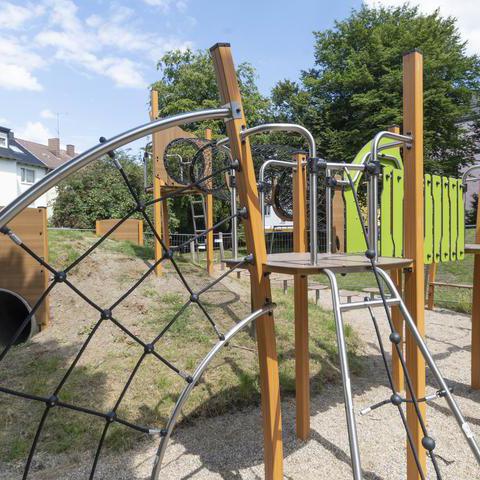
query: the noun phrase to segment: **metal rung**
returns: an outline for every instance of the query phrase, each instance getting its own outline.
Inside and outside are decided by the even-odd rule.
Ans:
[[[372,307],[372,308],[376,307],[380,307],[384,305],[383,300],[379,299],[375,299],[377,300],[372,300],[353,302],[344,303],[339,305],[341,311],[345,311],[358,309]],[[391,306],[400,305],[400,298],[387,298],[386,301],[387,305]]]

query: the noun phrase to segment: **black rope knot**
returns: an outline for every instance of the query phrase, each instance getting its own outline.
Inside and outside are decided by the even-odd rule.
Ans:
[[[109,309],[103,309],[101,313],[101,319],[104,320],[108,319],[112,319],[112,311]]]
[[[51,395],[46,401],[46,405],[51,408],[56,406],[58,402],[58,397],[55,395]]]
[[[67,273],[63,271],[59,271],[55,273],[54,278],[56,282],[61,283],[67,280]]]

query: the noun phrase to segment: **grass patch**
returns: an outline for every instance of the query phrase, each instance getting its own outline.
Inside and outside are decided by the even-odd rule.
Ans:
[[[82,303],[79,311],[59,312],[49,329],[29,342],[13,349],[0,366],[0,385],[43,396],[50,395],[92,328],[92,323],[77,323],[71,319],[81,318],[85,307]],[[104,340],[97,345],[93,339],[80,362],[60,393],[59,398],[66,402],[106,412],[110,411],[144,350],[109,321],[104,332],[97,334]],[[244,330],[215,359],[193,392],[183,411],[183,422],[199,417],[219,415],[247,406],[258,404],[260,399],[258,361],[255,339]],[[183,379],[152,355],[147,355],[133,380],[118,410],[119,417],[133,423],[162,429],[185,383]],[[119,320],[146,342],[151,341],[174,317],[189,297],[172,268],[166,268],[162,277],[150,276],[138,290],[141,294],[132,299],[133,309],[120,314]],[[191,374],[215,343],[216,337],[212,326],[197,306],[192,304],[178,317],[170,330],[155,346],[157,352],[182,371]],[[95,449],[105,421],[56,407],[50,412],[38,451],[53,454],[65,452],[83,453]],[[10,462],[25,458],[44,408],[43,404],[2,395],[0,399],[0,460]],[[320,392],[325,383],[339,380],[335,328],[332,314],[310,303],[310,320],[311,383],[313,392]],[[273,293],[277,304],[275,319],[281,388],[283,396],[293,396],[295,381],[294,348],[294,309],[292,292],[285,296],[279,289]],[[220,332],[225,332],[250,312],[250,298],[236,298],[234,293],[220,284],[202,298]],[[56,262],[64,262],[83,251],[97,239],[92,233],[50,231],[50,246]],[[137,264],[124,259],[137,258],[139,263],[154,252],[129,243],[107,240],[96,252],[98,263],[102,262],[102,255],[118,254],[118,265],[127,265],[125,274]],[[114,423],[108,433],[105,446],[107,450],[127,450],[140,438],[138,434]],[[195,289],[212,281],[203,271],[188,262],[188,255],[183,255],[181,268]],[[346,335],[352,372],[359,372],[361,368],[358,352],[359,341],[353,330],[347,326]],[[116,271],[104,288],[115,292],[115,297],[125,290]],[[54,290],[53,308],[69,306],[67,294]],[[93,278],[72,274],[72,282],[82,290],[87,289]]]

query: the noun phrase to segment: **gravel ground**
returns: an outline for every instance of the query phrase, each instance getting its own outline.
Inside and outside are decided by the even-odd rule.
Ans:
[[[251,408],[228,415],[196,421],[193,425],[177,429],[167,451],[161,476],[161,480],[180,479],[215,479],[234,480],[263,478],[262,440],[260,408]],[[310,441],[302,442],[295,439],[295,406],[292,398],[282,402],[285,479],[351,479],[348,444],[344,414],[342,387],[328,385],[321,394],[312,398],[311,413],[312,432]],[[472,392],[469,387],[470,349],[470,320],[468,316],[446,311],[427,312],[427,342],[449,385],[453,386],[461,409],[478,437],[480,437],[480,392]],[[385,406],[364,417],[357,416],[365,479],[384,480],[405,478],[405,438],[397,412],[390,406]],[[480,471],[444,401],[439,399],[428,408],[428,427],[437,444],[436,450],[444,479],[480,479]],[[364,343],[363,355],[365,367],[363,375],[352,379],[357,412],[366,406],[389,397],[383,365],[370,320],[365,310],[346,313],[345,319],[352,324]],[[120,456],[103,457],[95,479],[139,480],[149,478],[156,442],[138,444],[136,449]],[[80,461],[70,454],[69,465],[59,471],[49,458],[39,458],[42,465],[31,478],[41,480],[59,479],[78,480],[88,478],[88,471],[77,467]],[[376,313],[386,339],[387,330],[384,316],[378,308]],[[326,308],[331,308],[328,301],[328,292],[322,292],[322,302]],[[245,291],[245,285],[235,285],[236,280],[230,279],[231,288]],[[428,389],[432,393],[437,387],[429,374]],[[65,464],[64,459],[56,458],[55,464]],[[1,478],[9,479],[9,473],[4,471]],[[437,478],[430,472],[429,478]]]

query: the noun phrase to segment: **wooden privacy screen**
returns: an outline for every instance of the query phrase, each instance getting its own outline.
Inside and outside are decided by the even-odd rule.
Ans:
[[[136,219],[128,219],[123,223],[111,234],[109,238],[117,240],[129,241],[139,245],[144,245],[143,230],[143,221]],[[117,219],[96,220],[96,235],[99,236],[103,235],[116,225],[121,220]]]
[[[17,245],[6,235],[0,235],[0,289],[9,291],[19,296],[32,308],[41,295],[46,289],[48,285],[48,272],[35,260]],[[8,225],[37,255],[48,261],[48,245],[46,208],[27,208],[15,217]],[[35,314],[35,321],[40,328],[47,326],[49,322],[49,297],[47,296]]]

